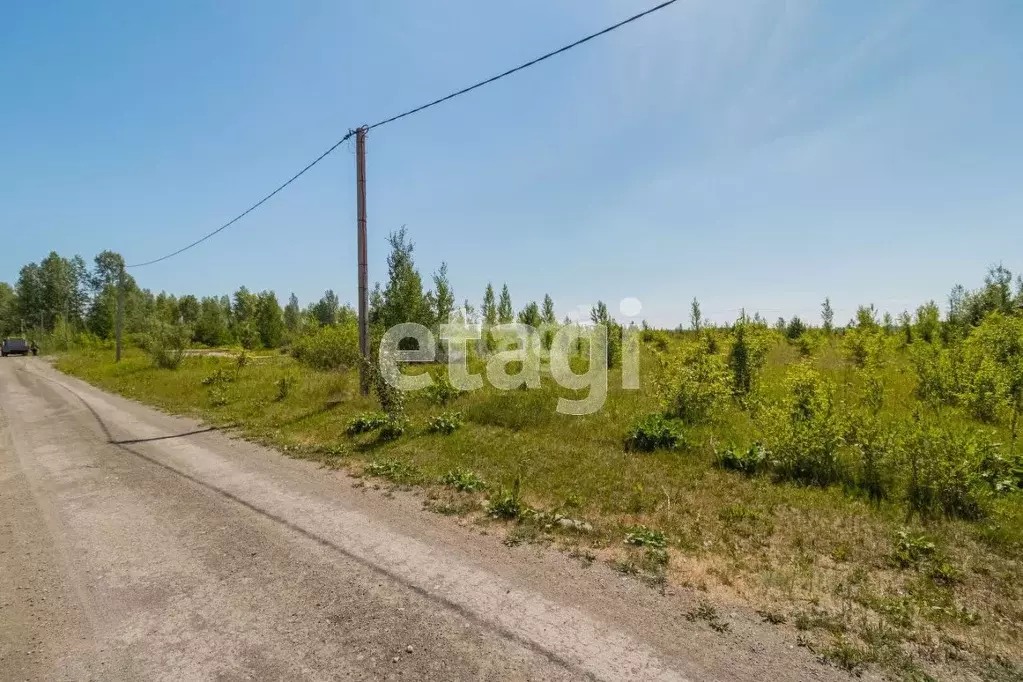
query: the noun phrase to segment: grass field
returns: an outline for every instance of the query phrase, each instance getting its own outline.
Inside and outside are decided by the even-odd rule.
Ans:
[[[1023,571],[1023,495],[1017,490],[993,496],[983,514],[973,519],[911,516],[898,495],[877,501],[845,481],[826,486],[784,482],[771,475],[746,475],[720,467],[717,452],[733,446],[741,452],[763,437],[766,408],[729,403],[707,424],[686,426],[681,448],[636,453],[623,447],[623,436],[638,419],[659,411],[660,359],[684,340],[661,332],[660,344],[643,343],[641,390],[623,391],[618,373],[611,371],[607,404],[596,414],[580,417],[557,414],[556,397],[567,394],[545,376],[541,390],[483,390],[461,394],[443,406],[423,394],[409,397],[407,430],[394,440],[380,438],[378,430],[348,436],[352,420],[380,409],[375,398],[359,396],[356,372],[317,372],[283,354],[252,355],[243,367],[231,356],[187,357],[177,370],[157,369],[143,351],[129,350],[117,366],[110,350],[77,351],[60,356],[57,367],[96,385],[172,412],[193,416],[299,456],[399,485],[425,486],[428,509],[504,530],[506,544],[539,543],[557,545],[585,562],[601,561],[658,587],[668,583],[701,591],[720,608],[740,602],[758,609],[767,623],[790,630],[793,643],[810,648],[823,662],[855,672],[871,667],[895,679],[1023,680]],[[811,365],[834,384],[837,412],[860,402],[868,377],[849,362],[830,338],[814,356]],[[914,418],[916,377],[903,350],[884,366],[884,402],[878,417],[907,424]],[[801,358],[797,348],[774,335],[755,400],[765,407],[785,399],[786,377]],[[1008,425],[983,426],[1007,456],[1014,456]],[[943,421],[978,427],[956,413],[946,413]],[[706,617],[709,626],[727,629],[717,617]],[[842,445],[842,457],[852,456],[853,446]]]

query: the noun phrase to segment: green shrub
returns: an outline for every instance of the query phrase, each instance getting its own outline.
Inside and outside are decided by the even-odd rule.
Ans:
[[[423,478],[421,472],[414,464],[397,459],[379,459],[368,464],[364,470],[366,474],[387,479],[397,483],[406,484],[412,484],[420,482]]]
[[[165,369],[177,369],[183,360],[191,337],[191,332],[188,328],[181,325],[173,325],[153,319],[148,326],[145,334],[141,340],[143,349],[150,355],[155,366]]]
[[[205,386],[211,386],[219,384],[229,383],[234,382],[235,378],[230,372],[225,372],[223,368],[216,368],[213,372],[202,379],[201,384]]]
[[[462,469],[456,469],[446,473],[440,480],[442,484],[450,486],[461,492],[478,492],[486,489],[486,482],[470,470]]]
[[[428,423],[428,430],[432,433],[439,433],[447,435],[452,433],[463,425],[463,418],[461,412],[445,412],[430,419]]]
[[[870,500],[877,502],[896,496],[900,471],[900,441],[898,431],[870,416],[856,421],[850,429],[848,440],[857,455],[853,482],[855,487],[867,495]]]
[[[956,566],[945,561],[943,561],[932,566],[927,573],[928,578],[936,585],[944,587],[950,587],[963,581],[963,572]]]
[[[786,396],[782,404],[766,410],[762,417],[766,443],[774,456],[772,468],[777,478],[825,487],[844,480],[845,472],[838,453],[843,441],[843,430],[833,405],[834,387],[806,362],[792,367],[785,381]]]
[[[716,354],[720,352],[720,347],[719,336],[716,330],[708,327],[700,331],[706,351],[706,352],[712,355]]]
[[[661,531],[651,529],[643,525],[638,525],[629,529],[626,535],[625,542],[630,545],[641,547],[647,547],[657,549],[666,549],[668,544],[665,534]]]
[[[363,413],[352,419],[346,426],[346,434],[352,436],[373,431],[382,427],[387,423],[388,419],[387,415],[382,413]]]
[[[745,450],[741,450],[731,447],[721,451],[715,450],[716,462],[722,468],[742,473],[751,476],[767,472],[771,466],[770,452],[758,441]]]
[[[933,343],[937,338],[939,329],[941,325],[940,320],[940,311],[935,301],[931,301],[926,304],[919,307],[916,313],[916,323],[914,329],[910,331],[907,337],[914,334],[925,343]],[[909,330],[908,325],[905,329]]]
[[[1005,456],[1000,450],[1000,445],[986,440],[981,448],[979,465],[981,478],[989,485],[994,493],[999,494],[1007,493],[1023,487],[1023,453],[1016,452]]]
[[[461,395],[461,391],[452,385],[446,373],[441,373],[433,378],[433,383],[424,390],[424,394],[427,400],[431,403],[440,406],[446,406],[452,401]]]
[[[993,461],[992,455],[997,446],[980,432],[954,427],[917,423],[905,443],[908,477],[906,500],[911,512],[925,518],[941,516],[971,520],[981,519],[987,516],[994,491],[985,477],[985,465]]]
[[[661,352],[667,351],[669,346],[669,338],[667,332],[656,330],[644,329],[641,337],[643,342],[651,344],[656,351]]]
[[[887,387],[885,376],[881,370],[872,366],[859,371],[862,382],[862,387],[859,398],[862,407],[866,409],[870,414],[875,416],[879,414],[884,406]]]
[[[260,343],[260,337],[258,331],[253,323],[246,321],[238,326],[236,330],[236,337],[240,345],[247,350],[252,350],[259,347]]]
[[[732,389],[735,396],[742,399],[752,394],[756,387],[760,371],[765,363],[769,346],[768,336],[743,313],[736,322],[732,331],[733,339],[728,362],[732,375]]]
[[[667,416],[679,419],[688,424],[699,424],[711,421],[727,402],[730,393],[728,374],[723,358],[710,354],[700,345],[690,345],[665,360],[658,387],[661,402]]]
[[[621,367],[622,361],[623,339],[624,329],[621,325],[612,318],[607,325],[607,345],[606,349],[607,367],[609,368]]]
[[[398,439],[404,434],[408,427],[408,422],[402,417],[391,417],[389,416],[381,428],[378,437],[380,441],[390,441]]]
[[[208,392],[210,405],[214,407],[218,407],[225,406],[229,402],[227,394],[220,386],[213,385]]]
[[[1006,398],[1008,386],[1003,368],[992,357],[983,357],[974,367],[962,398],[963,403],[973,417],[979,421],[986,423],[996,423],[1003,409],[1007,407]]]
[[[936,545],[931,539],[922,534],[915,534],[905,529],[897,531],[895,537],[892,558],[897,565],[903,568],[917,567],[925,560],[932,558],[936,553]]]
[[[625,438],[624,446],[627,451],[651,452],[658,449],[673,450],[684,446],[685,436],[681,423],[676,420],[667,418],[661,414],[649,414],[631,427]]]
[[[979,322],[978,326],[963,340],[956,336],[951,337],[948,348],[939,348],[937,344],[912,344],[911,359],[918,378],[916,396],[936,409],[941,406],[961,406],[974,418],[985,423],[998,423],[1008,421],[1011,433],[1015,436],[1020,414],[1023,413],[1023,319],[992,313]]]
[[[488,503],[488,511],[489,515],[495,518],[510,519],[515,519],[522,515],[527,509],[526,505],[522,501],[520,495],[520,479],[516,477],[511,490],[501,489],[500,493]]]
[[[994,367],[989,371],[995,375],[989,382],[997,394],[998,407],[987,412],[1001,412],[1008,415],[1011,435],[1014,441],[1017,437],[1019,419],[1023,411],[1023,316],[1008,317],[999,313],[995,313],[986,317],[967,341],[967,354],[971,367],[977,364],[976,358],[992,363]],[[1018,298],[1023,302],[1023,288]]]
[[[807,330],[806,326],[798,316],[793,316],[789,321],[785,329],[785,336],[790,341],[795,341],[802,337]]]
[[[820,351],[824,344],[825,338],[819,330],[809,329],[795,340],[794,345],[802,358],[809,358],[817,355]]]
[[[364,365],[366,372],[372,379],[373,387],[382,410],[397,427],[404,422],[405,412],[405,392],[389,384],[383,374],[369,362],[368,366]]]
[[[841,348],[845,356],[856,366],[861,368],[866,366],[870,362],[879,363],[883,358],[885,350],[885,337],[883,331],[875,326],[860,326],[846,331],[842,339]]]
[[[961,369],[964,363],[959,348],[951,349],[943,349],[934,344],[914,343],[910,348],[910,359],[918,380],[914,392],[916,397],[934,409],[944,406],[956,405],[962,392],[962,382]]]
[[[352,322],[315,328],[293,340],[291,354],[299,361],[315,369],[333,371],[358,367],[361,360],[359,347],[357,326]]]

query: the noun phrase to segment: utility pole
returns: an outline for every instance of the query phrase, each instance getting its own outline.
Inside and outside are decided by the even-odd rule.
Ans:
[[[124,312],[125,278],[123,263],[119,270],[118,279],[118,293],[116,319],[116,357],[115,362],[120,362],[122,354],[122,340]]]
[[[367,253],[367,230],[365,176],[365,143],[367,128],[363,126],[356,131],[357,190],[358,264],[358,288],[359,302],[358,306],[359,340],[360,351],[363,361],[360,367],[360,390],[363,395],[369,395],[369,363],[370,359],[368,331],[368,276]]]

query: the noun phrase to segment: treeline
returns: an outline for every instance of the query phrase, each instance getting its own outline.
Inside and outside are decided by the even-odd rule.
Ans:
[[[309,359],[313,348],[328,346],[326,356],[312,362],[323,367],[355,364],[351,348],[339,349],[336,344],[352,344],[356,312],[330,289],[317,301],[302,307],[293,292],[283,306],[273,291],[253,292],[243,285],[231,295],[197,297],[190,294],[178,296],[141,287],[129,272],[125,276],[124,330],[129,340],[144,346],[144,336],[169,327],[180,343],[216,346],[239,345],[246,349],[291,347]],[[13,286],[0,281],[0,334],[53,338],[55,345],[111,340],[115,334],[119,275],[125,262],[117,252],[102,251],[89,266],[81,256],[67,258],[52,252],[41,261],[23,266]],[[388,274],[385,286],[377,283],[370,295],[369,316],[373,337],[397,323],[414,322],[433,328],[453,318],[482,324],[485,328],[516,321],[536,327],[557,327],[554,300],[547,294],[542,302],[530,301],[516,311],[507,284],[498,291],[488,282],[478,308],[467,299],[458,304],[444,263],[431,276],[432,287],[427,288],[414,260],[414,245],[404,227],[389,236]],[[880,314],[871,306],[861,306],[848,329],[874,324],[887,332],[929,340],[936,335],[946,343],[979,324],[991,312],[1011,313],[1023,306],[1023,277],[1016,277],[1001,265],[991,268],[982,288],[972,291],[956,285],[950,294],[945,318],[934,301],[893,318],[889,313]],[[833,310],[828,299],[823,301],[819,327],[796,317],[777,320],[773,327],[809,352],[820,333],[835,331]],[[617,363],[622,329],[602,301],[591,309],[591,321],[609,326],[609,365]],[[713,325],[702,318],[699,303],[693,299],[689,327],[697,333]],[[758,313],[746,321],[759,329],[771,326]],[[493,338],[483,342],[493,347]]]
[[[278,348],[305,326],[336,324],[353,315],[350,307],[342,306],[333,291],[327,291],[319,301],[302,310],[294,294],[283,308],[272,290],[255,293],[242,286],[232,295],[198,297],[193,295],[177,296],[140,287],[133,276],[125,274],[124,331],[130,338],[148,333],[155,324],[187,328],[189,342],[211,346],[238,344],[246,348]],[[80,255],[69,259],[52,252],[39,263],[31,263],[21,268],[15,286],[0,282],[0,333],[7,335],[52,336],[56,339],[68,337],[80,342],[85,337],[107,341],[115,336],[119,277],[123,264],[122,256],[105,250],[95,257],[91,269]]]
[[[177,295],[143,289],[129,272],[125,274],[124,331],[129,342],[146,345],[146,336],[172,334],[178,342],[212,347],[238,345],[246,349],[294,347],[298,354],[311,359],[314,347],[330,346],[324,356],[311,362],[324,367],[355,364],[351,354],[335,347],[340,343],[351,344],[357,314],[351,305],[341,302],[333,290],[327,290],[319,300],[303,308],[293,292],[283,306],[274,291],[253,292],[243,285],[231,295],[211,296]],[[124,265],[122,255],[105,250],[94,258],[91,268],[81,256],[66,258],[53,251],[40,262],[23,266],[14,285],[0,282],[0,335],[22,334],[35,338],[52,337],[55,344],[74,343],[85,345],[115,337],[119,277]],[[415,322],[431,328],[455,318],[490,326],[516,321],[537,326],[556,323],[553,299],[548,294],[541,303],[529,302],[516,314],[507,285],[497,294],[491,284],[487,285],[479,311],[466,299],[458,305],[444,263],[431,275],[432,287],[427,289],[414,261],[414,245],[404,228],[389,236],[388,276],[386,285],[376,284],[370,296],[369,318],[375,336],[396,323]],[[601,304],[594,312],[608,319],[606,307]]]
[[[977,327],[988,314],[995,312],[1010,314],[1023,310],[1023,275],[1014,277],[1011,271],[1000,264],[989,268],[982,287],[970,291],[962,285],[953,286],[948,298],[946,314],[943,319],[940,306],[933,300],[921,305],[914,311],[905,310],[896,316],[888,312],[880,313],[873,304],[859,306],[845,328],[852,329],[868,326],[878,327],[891,334],[897,331],[905,336],[910,343],[916,335],[929,342],[936,334],[946,343],[963,336],[973,327]],[[772,326],[757,312],[748,322],[759,328],[772,328],[794,342],[807,331],[816,328],[811,321],[805,321],[798,316],[789,318],[779,317]],[[835,331],[834,312],[829,297],[821,303],[820,324],[817,328],[827,333]],[[702,317],[699,301],[694,298],[690,310],[689,330],[698,332],[714,325]],[[684,325],[679,325],[678,332],[686,329]]]

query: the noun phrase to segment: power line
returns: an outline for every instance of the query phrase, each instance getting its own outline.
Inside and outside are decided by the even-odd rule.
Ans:
[[[668,0],[660,4],[565,46],[492,77],[428,103],[378,122],[366,128],[373,129],[417,113],[477,89],[535,65],[548,59],[568,51],[585,43],[609,33],[677,2],[679,0]]]
[[[164,256],[146,262],[124,266],[128,268],[138,268],[154,264],[169,259],[186,251],[204,242],[237,222],[256,209],[287,187],[334,151],[345,142],[355,135],[355,131],[349,131],[346,135],[305,167],[277,188],[228,222],[188,245]]]
[[[494,76],[430,102],[378,122],[366,127],[367,130],[374,129],[420,112],[485,86],[554,57],[616,30],[673,4],[679,0],[667,0],[662,3],[567,45]],[[287,187],[356,134],[352,129],[341,139],[304,168],[270,193],[231,220],[187,246],[159,258],[141,263],[125,266],[129,268],[138,268],[158,263],[178,255],[202,243],[236,223]]]

